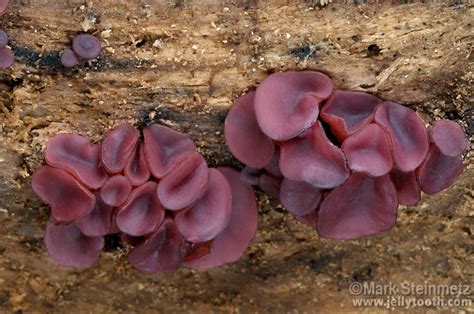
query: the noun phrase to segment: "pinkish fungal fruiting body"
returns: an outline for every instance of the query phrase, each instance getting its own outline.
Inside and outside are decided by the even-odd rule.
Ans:
[[[263,168],[273,157],[275,148],[273,142],[260,130],[253,108],[255,92],[250,92],[238,99],[227,115],[226,122],[226,140],[230,150],[234,156],[250,167]],[[241,136],[234,136],[235,133]]]
[[[435,122],[430,133],[414,111],[401,105],[380,99],[367,93],[347,91],[333,91],[331,80],[322,73],[305,71],[276,73],[263,80],[256,90],[238,99],[225,124],[225,137],[231,151],[246,165],[241,174],[242,180],[259,187],[265,192],[280,199],[282,203],[297,220],[315,228],[321,236],[336,239],[353,239],[388,230],[395,224],[398,204],[414,205],[420,200],[420,191],[432,194],[449,187],[461,173],[463,167],[461,155],[467,146],[467,141],[461,127],[454,122],[445,120]],[[263,143],[271,147],[271,139],[276,147],[272,159],[268,157],[270,150],[262,150]],[[266,166],[258,166],[253,160],[268,160]],[[239,128],[243,125],[251,125],[251,132],[246,128]]]
[[[138,269],[149,272],[172,271],[182,266],[201,268],[213,267],[234,261],[243,255],[255,233],[257,225],[257,211],[252,186],[238,180],[239,174],[227,168],[209,169],[204,158],[198,153],[192,140],[186,135],[163,126],[153,125],[144,128],[144,141],[140,137],[140,133],[131,125],[120,125],[107,133],[100,144],[93,144],[86,138],[78,135],[60,134],[51,139],[44,153],[47,164],[38,169],[33,175],[32,184],[33,189],[43,201],[51,206],[51,218],[46,231],[45,241],[49,254],[61,265],[81,268],[91,266],[97,259],[104,244],[104,235],[119,233],[124,241],[134,246],[128,260]]]
[[[10,2],[10,0],[0,0],[0,16],[4,15],[6,12],[6,10]]]
[[[281,172],[284,177],[294,181],[303,181],[316,187],[326,189],[335,187],[343,183],[349,177],[349,171],[346,164],[344,155],[340,149],[330,142],[325,133],[321,124],[318,120],[306,133],[299,137],[285,142],[280,146],[281,152],[279,163]]]
[[[331,94],[332,90],[332,81],[322,73],[309,71],[303,72],[291,72],[286,72],[276,73],[266,78],[260,85],[255,94],[254,107],[256,117],[259,125],[263,132],[272,139],[278,141],[284,141],[295,137],[314,124],[318,116],[319,110],[319,104]]]
[[[79,34],[73,39],[72,49],[67,49],[62,52],[60,59],[62,65],[67,68],[76,66],[80,63],[85,61],[94,59],[98,57],[102,48],[98,39],[92,35],[88,34]]]
[[[73,41],[72,49],[76,55],[83,59],[89,60],[97,57],[100,53],[101,48],[100,43],[98,39],[92,35],[88,34],[80,34],[75,37]]]
[[[201,269],[205,269],[236,261],[241,257],[253,238],[257,229],[258,215],[253,189],[247,184],[241,181],[238,171],[228,168],[218,168],[217,170],[224,176],[230,185],[232,202],[231,208],[232,208],[228,223],[222,231],[216,237],[213,242],[208,254],[203,254],[197,258],[186,261],[185,265],[192,268]]]
[[[342,141],[362,128],[372,119],[375,107],[382,101],[374,96],[366,93],[358,92],[336,90],[325,103],[321,110],[320,116],[322,120],[326,122],[330,125],[332,133],[341,141]]]
[[[71,49],[67,49],[63,51],[60,58],[61,63],[63,66],[68,68],[76,66],[78,63],[79,65],[79,59]]]
[[[8,35],[2,30],[0,30],[0,68],[7,68],[11,66],[13,64],[14,60],[14,54],[12,50],[8,47],[7,48],[8,40]],[[2,4],[0,1],[0,9],[1,9]],[[8,2],[5,3],[8,5]],[[1,15],[1,11],[0,11],[0,15]]]

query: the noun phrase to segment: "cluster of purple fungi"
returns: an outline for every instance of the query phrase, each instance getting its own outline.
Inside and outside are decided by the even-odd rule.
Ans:
[[[98,258],[104,246],[104,235],[119,234],[122,240],[133,247],[128,257],[131,264],[138,269],[147,272],[173,271],[182,266],[199,269],[214,267],[234,261],[241,257],[256,233],[258,214],[253,190],[251,186],[241,181],[239,172],[229,168],[209,168],[203,156],[197,152],[195,144],[187,135],[157,124],[144,127],[142,134],[129,124],[118,126],[107,133],[99,145],[82,136],[70,134],[58,134],[49,141],[44,153],[46,163],[33,174],[32,188],[52,209],[45,236],[45,243],[50,256],[61,265],[82,268],[91,266]]]
[[[461,155],[468,144],[462,128],[455,122],[447,120],[436,121],[428,129],[413,110],[391,101],[384,101],[368,93],[351,91],[333,90],[332,80],[322,73],[310,71],[294,72],[274,73],[262,81],[255,91],[251,91],[239,98],[229,112],[225,124],[225,137],[231,153],[246,166],[241,173],[241,179],[250,184],[259,186],[262,190],[279,199],[282,205],[299,221],[315,228],[320,236],[335,239],[354,239],[388,230],[395,225],[398,205],[415,205],[420,199],[420,191],[433,194],[449,187],[462,172],[463,166]]]
[[[46,229],[45,242],[49,254],[61,265],[82,268],[91,266],[98,258],[103,247],[105,235],[118,234],[124,242],[132,246],[128,259],[138,269],[148,272],[174,271],[182,266],[199,269],[215,267],[235,261],[243,255],[257,230],[258,214],[252,185],[257,185],[265,192],[280,199],[283,206],[299,221],[316,229],[320,236],[335,239],[354,239],[388,230],[396,223],[398,204],[415,205],[420,199],[421,191],[432,195],[450,186],[463,170],[461,155],[469,143],[458,123],[447,120],[436,121],[428,129],[414,111],[401,105],[362,92],[333,90],[332,81],[322,73],[310,71],[276,73],[267,77],[256,89],[239,98],[229,112],[225,122],[225,138],[231,153],[246,166],[240,173],[230,168],[210,169],[190,137],[161,125],[155,124],[145,127],[141,133],[130,125],[120,125],[106,133],[102,141],[96,145],[80,135],[58,134],[50,140],[44,153],[46,163],[33,174],[32,188],[51,208],[51,217]]]
[[[60,58],[61,64],[65,67],[73,67],[77,65],[86,61],[91,60],[99,56],[101,50],[101,46],[99,40],[95,36],[88,34],[78,34],[74,39],[72,45],[72,49],[67,49],[62,53]]]
[[[99,56],[101,49],[100,43],[98,39],[92,35],[88,34],[79,34],[73,39],[72,49],[67,49],[62,53],[60,58],[61,64],[65,67],[73,67],[86,61],[91,60]],[[0,68],[8,68],[14,63],[14,54],[11,48],[7,47],[8,41],[8,36],[4,31],[0,29]],[[0,0],[0,16],[4,15],[7,9],[10,0]]]

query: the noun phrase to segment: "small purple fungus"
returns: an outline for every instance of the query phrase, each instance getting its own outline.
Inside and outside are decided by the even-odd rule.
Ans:
[[[101,50],[101,46],[99,40],[95,36],[88,34],[79,34],[73,39],[72,49],[68,49],[64,50],[62,54],[60,59],[61,63],[64,67],[73,67],[81,63],[81,62],[94,59],[99,56]]]
[[[75,53],[70,49],[67,49],[63,51],[60,58],[61,63],[63,66],[68,68],[73,67],[79,64],[79,60]]]
[[[101,48],[99,40],[95,36],[88,34],[79,34],[74,38],[73,42],[72,49],[76,55],[83,59],[89,60],[97,57],[100,53]]]
[[[5,14],[7,9],[10,2],[10,0],[0,0],[0,16],[4,15]]]
[[[0,30],[0,68],[7,68],[11,66],[13,64],[14,60],[14,54],[12,50],[8,47],[7,46],[9,39],[7,34],[2,30]],[[2,3],[0,1],[0,10],[1,10]],[[7,4],[5,5],[8,5],[8,1],[6,2]],[[2,11],[0,11],[0,16],[1,14]]]

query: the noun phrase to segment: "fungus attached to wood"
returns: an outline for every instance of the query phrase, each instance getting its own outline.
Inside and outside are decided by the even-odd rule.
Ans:
[[[79,60],[75,53],[70,49],[67,49],[63,51],[60,58],[61,63],[63,66],[68,68],[73,67],[79,64]]]
[[[166,175],[173,167],[196,151],[196,146],[189,136],[160,125],[155,124],[143,129],[145,150],[145,155],[152,175],[158,179],[160,179]]]
[[[57,221],[65,222],[69,222],[87,214],[93,209],[96,200],[94,194],[78,182],[74,177],[63,170],[46,165],[35,171],[32,180],[32,189],[42,198],[44,202],[51,206],[52,217]]]
[[[99,55],[101,50],[101,46],[99,40],[95,36],[88,34],[78,34],[74,39],[72,45],[72,49],[68,48],[63,51],[60,58],[61,63],[63,66],[68,68],[73,67],[83,62],[97,58]]]
[[[75,37],[73,41],[72,48],[75,54],[81,58],[88,60],[96,58],[100,54],[101,46],[99,40],[95,36],[88,34],[80,34]]]
[[[7,9],[10,2],[10,0],[0,0],[0,16],[4,15],[5,14]]]
[[[389,136],[395,164],[398,169],[406,172],[415,170],[422,162],[426,156],[429,146],[428,132],[421,119],[417,116],[415,112],[408,108],[396,103],[386,101],[378,106],[374,119],[377,124],[383,127]]]
[[[353,173],[345,183],[332,191],[325,197],[320,206],[317,222],[317,230],[320,235],[324,237],[336,239],[352,239],[381,232],[389,229],[395,225],[396,220],[398,203],[396,190],[388,175],[375,178],[359,173]]]
[[[50,140],[44,154],[45,159],[49,165],[57,168],[61,168],[72,174],[83,184],[89,188],[94,189],[100,188],[106,182],[107,175],[103,169],[99,166],[100,158],[100,146],[96,144],[91,143],[88,139],[78,135],[64,134],[58,134]]]
[[[90,237],[85,235],[73,224],[57,224],[51,221],[47,225],[45,236],[45,244],[49,254],[59,265],[80,268],[85,268],[89,267],[97,260],[104,245],[104,241],[103,237]]]
[[[177,226],[180,231],[187,240],[191,242],[204,242],[214,239],[226,226],[230,218],[232,199],[231,189],[229,183],[221,173],[214,169],[209,169],[209,181],[207,191],[198,202],[191,207],[177,213],[175,218]]]
[[[229,149],[235,157],[250,167],[259,168],[263,168],[271,159],[274,154],[274,145],[271,139],[266,136],[261,130],[256,119],[254,109],[254,100],[255,92],[249,92],[237,100],[229,112],[225,121],[225,136]]]
[[[143,128],[144,140],[140,136],[140,132],[130,125],[120,125],[106,133],[101,143],[95,144],[82,136],[70,134],[58,134],[49,141],[44,154],[47,165],[42,166],[34,173],[32,183],[33,189],[43,201],[51,206],[51,221],[48,227],[45,242],[51,257],[63,266],[80,267],[90,267],[99,256],[105,235],[118,233],[123,240],[133,247],[128,260],[138,269],[148,272],[172,271],[182,266],[198,268],[216,266],[233,261],[242,256],[254,235],[256,228],[257,214],[252,187],[241,181],[237,172],[227,169],[209,169],[203,156],[196,151],[196,147],[188,136],[163,126],[151,125]]]
[[[332,133],[341,141],[342,141],[359,130],[364,126],[370,122],[373,116],[374,110],[381,101],[380,99],[370,94],[359,92],[337,90],[331,95],[322,108],[320,115],[322,120],[330,124]]]
[[[391,147],[387,136],[384,130],[376,124],[368,124],[357,133],[345,140],[342,146],[342,149],[346,157],[349,168],[354,171],[365,173],[371,176],[376,177],[381,176],[387,173],[391,170],[393,165]]]
[[[222,232],[218,234],[212,242],[209,252],[189,261],[185,262],[185,266],[198,269],[207,269],[236,261],[243,255],[246,249],[255,235],[258,223],[258,213],[254,193],[251,187],[240,180],[239,172],[229,168],[217,168],[222,173],[229,183],[232,193],[232,203],[230,216],[228,224]]]
[[[194,205],[204,194],[207,191],[209,183],[209,170],[203,156],[195,152],[182,162],[171,172],[160,181],[157,192],[160,200],[165,207],[171,210],[179,210]]]
[[[301,181],[313,185],[314,187],[328,189],[340,185],[348,178],[349,174],[344,155],[341,149],[332,144],[326,135],[320,122],[318,120],[309,130],[299,137],[286,142],[281,145],[281,152],[279,164],[281,172],[285,178],[295,181]]]
[[[5,47],[0,49],[0,68],[7,68],[11,66],[13,64],[14,60],[14,54],[12,50],[8,47]]]
[[[255,90],[239,98],[231,109],[226,122],[225,137],[231,152],[247,166],[241,172],[242,180],[258,187],[270,196],[279,198],[283,206],[300,222],[316,229],[321,236],[337,239],[353,239],[389,230],[395,223],[398,204],[414,205],[420,200],[421,192],[436,193],[450,186],[461,173],[463,166],[461,156],[468,144],[461,127],[453,121],[442,120],[435,122],[429,133],[422,121],[413,110],[396,103],[382,100],[368,93],[337,90],[332,93],[332,83],[328,77],[319,72],[297,71],[270,74]],[[274,153],[270,160],[270,150],[262,150],[264,139],[273,138]],[[252,143],[256,148],[249,152],[250,145],[236,145],[236,143]],[[238,126],[247,126],[246,130],[240,130]],[[269,160],[263,167],[263,160]]]
[[[453,121],[447,120],[439,120],[434,122],[431,131],[431,135],[432,141],[440,151],[443,154],[447,156],[454,157],[461,155],[468,145],[467,139],[460,125]]]

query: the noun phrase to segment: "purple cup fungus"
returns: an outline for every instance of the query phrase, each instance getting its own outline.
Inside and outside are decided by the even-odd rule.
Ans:
[[[88,34],[79,34],[73,39],[72,49],[76,55],[83,59],[89,60],[97,57],[100,53],[101,48],[99,40],[95,36]]]
[[[101,50],[101,46],[99,40],[95,36],[88,34],[79,34],[73,39],[72,49],[67,49],[63,51],[60,58],[61,64],[66,68],[73,67],[85,61],[94,59],[98,57]]]
[[[205,159],[198,153],[194,153],[177,165],[175,169],[170,174],[166,176],[160,181],[157,192],[160,199],[163,205],[170,210],[178,210],[189,207],[203,197],[209,186],[209,171]]]
[[[72,176],[66,171],[46,165],[35,171],[32,180],[32,187],[35,192],[43,201],[51,206],[51,216],[57,221],[70,222],[80,217],[88,214],[93,208],[96,202],[94,194],[86,187],[81,184]]]
[[[116,175],[108,178],[100,190],[100,197],[103,201],[106,204],[113,207],[117,207],[123,204],[128,198],[132,190],[132,186],[129,179],[123,175]]]
[[[98,258],[104,245],[104,238],[101,236],[87,236],[74,224],[58,224],[52,221],[50,221],[47,226],[44,240],[48,253],[56,262],[62,266],[81,268],[86,268],[91,266]]]
[[[204,254],[197,258],[185,262],[185,266],[198,269],[205,269],[215,267],[238,260],[244,253],[256,233],[258,222],[258,212],[253,190],[249,185],[240,180],[240,176],[237,171],[229,168],[218,168],[217,170],[224,176],[229,183],[232,194],[232,199],[231,212],[228,223],[224,229],[214,238],[208,254]]]
[[[132,236],[143,236],[148,234],[155,230],[162,222],[165,216],[165,210],[162,206],[156,192],[158,184],[154,182],[148,182],[143,185],[134,189],[127,201],[124,205],[119,208],[116,219],[117,225],[120,230],[125,233]]]
[[[84,235],[94,237],[107,235],[113,231],[114,226],[112,222],[113,207],[105,203],[99,195],[96,195],[96,201],[93,209],[87,215],[79,217],[74,223],[77,227]]]
[[[329,98],[324,105],[320,112],[321,119],[330,125],[332,133],[342,142],[349,136],[355,133],[372,120],[375,107],[382,101],[369,93],[336,90]]]
[[[361,173],[353,172],[347,181],[342,185],[332,190],[324,199],[320,206],[317,221],[317,230],[321,236],[334,239],[352,239],[381,232],[389,229],[396,223],[397,209],[398,203],[396,190],[388,175],[376,177],[371,177]]]
[[[290,71],[286,72],[275,73],[269,76],[260,84],[255,93],[254,110],[258,123],[262,131],[273,140],[280,141],[288,140],[295,137],[313,125],[318,116],[319,110],[319,104],[329,96],[332,92],[333,87],[332,82],[327,76],[321,73],[312,71],[308,71],[298,72]]]
[[[7,46],[9,39],[8,40],[8,35],[2,30],[0,30],[0,68],[7,68],[11,66],[13,64],[14,60],[14,54],[12,50],[8,47]],[[2,7],[3,3],[1,1],[0,3],[0,10],[2,9]],[[8,4],[8,0],[5,5],[5,6],[4,10]],[[0,15],[2,15],[2,11],[1,10]]]
[[[282,181],[281,177],[277,177],[272,175],[268,173],[264,173],[259,176],[258,185],[260,189],[269,195],[275,198],[278,198],[281,186]]]
[[[272,74],[262,81],[255,91],[242,96],[231,109],[225,124],[225,137],[231,152],[246,166],[241,173],[241,180],[256,186],[271,196],[279,198],[282,204],[297,220],[316,229],[321,236],[336,239],[354,239],[389,230],[396,222],[398,204],[415,205],[420,199],[422,191],[430,194],[438,192],[450,186],[461,173],[463,166],[461,155],[468,143],[461,127],[456,122],[444,120],[434,122],[430,133],[414,111],[397,103],[382,100],[374,96],[363,92],[332,90],[332,84],[329,78],[323,74],[309,71],[297,72],[292,71]],[[273,157],[268,156],[270,150],[262,150],[263,144],[270,146],[272,140],[274,147]],[[256,166],[254,160],[269,161],[263,166]]]
[[[342,184],[348,178],[349,174],[344,155],[341,149],[332,144],[326,135],[321,123],[318,120],[307,132],[297,138],[289,140],[281,145],[281,153],[279,163],[281,172],[284,177],[294,181],[301,181],[312,185],[315,187],[325,189],[333,188]]]
[[[10,0],[0,0],[0,16],[4,15],[6,12],[6,10],[10,2]]]
[[[186,135],[161,125],[155,124],[144,129],[143,131],[145,147],[145,157],[148,163],[152,175],[159,179],[163,178],[175,165],[197,151],[193,141]]]
[[[197,243],[211,240],[217,236],[225,227],[228,223],[230,217],[232,201],[232,194],[230,186],[227,180],[221,173],[214,169],[209,169],[207,192],[190,207],[177,213],[175,217],[176,225],[183,235],[188,241]]]
[[[9,40],[8,37],[8,36],[5,31],[4,31],[0,29],[0,49],[4,49],[7,45]]]
[[[44,153],[45,159],[48,165],[57,168],[61,168],[72,174],[76,178],[87,187],[94,190],[99,188],[104,184],[107,179],[107,175],[103,168],[99,167],[100,157],[100,149],[99,145],[91,143],[87,138],[78,135],[64,134],[58,134],[50,140]]]
[[[294,181],[287,179],[283,179],[279,193],[279,198],[282,205],[291,213],[296,217],[306,216],[306,215],[310,214],[318,208],[322,196],[321,189],[317,188],[310,184],[304,182]]]
[[[0,68],[6,68],[11,67],[14,61],[14,54],[12,50],[10,48],[6,47],[7,48],[0,49]]]
[[[346,139],[342,145],[342,149],[346,157],[349,168],[353,171],[365,173],[373,177],[376,177],[384,175],[390,171],[393,165],[391,149],[388,138],[386,134],[381,127],[376,124],[369,124],[352,136]]]
[[[75,53],[70,49],[67,49],[63,51],[60,58],[60,61],[63,66],[67,68],[73,67],[79,64],[79,60]]]
[[[389,137],[395,164],[398,169],[406,172],[415,170],[423,161],[429,149],[429,139],[428,132],[422,121],[413,110],[398,104],[388,101],[379,105],[375,112],[374,121],[386,131]]]
[[[433,123],[431,130],[431,137],[432,141],[442,154],[447,156],[454,157],[461,155],[468,146],[468,142],[466,137],[460,125],[452,121],[446,120],[440,120]]]
[[[129,125],[120,125],[105,134],[100,144],[91,143],[86,137],[70,134],[58,134],[49,141],[44,153],[46,163],[33,174],[32,186],[37,195],[51,207],[51,217],[46,230],[45,243],[50,256],[61,265],[80,268],[89,267],[97,260],[104,245],[104,236],[117,233],[123,241],[134,247],[129,256],[130,263],[138,269],[147,272],[173,271],[182,266],[196,268],[214,267],[235,261],[242,256],[255,234],[257,226],[257,210],[252,186],[240,180],[239,172],[225,168],[209,169],[205,160],[197,151],[194,143],[188,136],[160,125],[151,125],[143,128],[143,141],[138,130]]]
[[[227,143],[232,154],[242,162],[251,167],[258,168],[262,168],[270,161],[274,154],[275,148],[272,140],[265,135],[260,129],[257,121],[253,107],[255,92],[250,92],[239,98],[229,112],[225,122],[226,132],[225,134]]]

